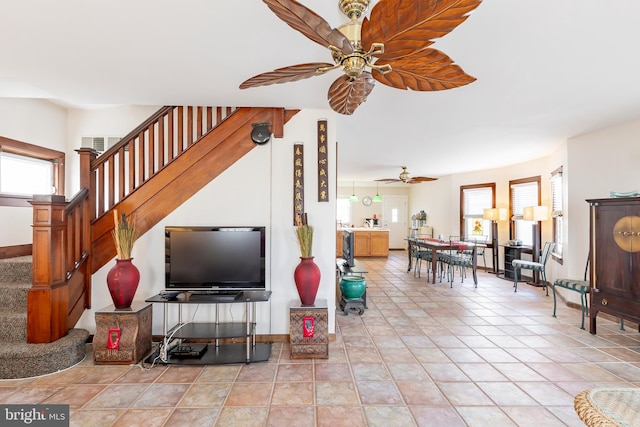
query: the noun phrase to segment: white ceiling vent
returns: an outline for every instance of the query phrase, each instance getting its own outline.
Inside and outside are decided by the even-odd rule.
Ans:
[[[101,153],[105,152],[105,151],[113,146],[121,140],[121,137],[113,137],[96,136],[92,137],[81,137],[81,147],[86,148],[92,148]],[[125,152],[129,148],[125,147]]]

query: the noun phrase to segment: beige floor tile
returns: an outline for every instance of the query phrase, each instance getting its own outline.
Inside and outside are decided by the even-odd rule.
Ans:
[[[547,426],[582,426],[573,408],[573,397],[583,390],[599,387],[640,386],[640,334],[635,324],[628,323],[625,331],[620,330],[616,319],[599,318],[597,336],[579,328],[580,312],[559,302],[557,319],[551,316],[553,301],[541,289],[522,285],[515,294],[511,282],[480,271],[477,289],[469,280],[431,284],[424,274],[420,279],[407,272],[407,251],[392,251],[389,258],[364,258],[360,261],[367,268],[368,308],[363,315],[336,313],[336,333],[329,344],[329,359],[291,359],[289,343],[273,342],[270,360],[265,363],[206,366],[162,366],[94,365],[91,350],[83,362],[67,370],[37,378],[0,380],[0,404],[69,404],[72,427],[153,426],[237,427],[294,425],[303,427],[426,426],[460,427]]]

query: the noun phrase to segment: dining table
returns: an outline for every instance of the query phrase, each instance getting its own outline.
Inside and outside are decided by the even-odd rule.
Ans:
[[[407,271],[411,271],[413,260],[412,255],[416,249],[414,248],[421,248],[431,251],[432,275],[431,281],[434,285],[436,282],[436,275],[438,259],[437,255],[439,251],[443,251],[464,250],[468,248],[472,250],[471,258],[472,262],[472,271],[474,283],[477,285],[477,260],[476,253],[478,245],[474,242],[470,242],[446,240],[445,241],[433,238],[421,237],[408,237],[407,239],[409,247],[409,263]]]

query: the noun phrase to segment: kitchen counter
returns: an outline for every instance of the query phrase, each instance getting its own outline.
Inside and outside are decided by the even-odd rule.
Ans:
[[[370,228],[366,227],[345,227],[337,230],[337,242],[336,255],[342,254],[342,240],[341,235],[344,230],[348,230],[354,232],[354,257],[360,257],[376,256],[379,257],[388,257],[389,249],[389,229],[385,228],[377,227]]]
[[[369,231],[373,232],[382,231],[388,232],[389,230],[388,228],[376,227],[371,228],[365,227],[344,227],[340,229],[337,230],[339,231],[343,230],[360,231]]]

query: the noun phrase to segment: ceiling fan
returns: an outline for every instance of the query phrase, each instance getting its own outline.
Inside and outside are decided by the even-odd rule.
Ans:
[[[437,178],[417,176],[418,177],[412,177],[408,171],[406,166],[402,166],[402,172],[400,173],[398,178],[394,178],[380,179],[376,180],[376,181],[388,183],[401,182],[409,184],[419,184],[417,183],[432,181],[437,180]]]
[[[351,21],[336,29],[331,27],[324,19],[311,10],[294,0],[262,0],[280,19],[313,41],[327,47],[331,52],[334,63],[322,62],[307,63],[284,67],[249,78],[240,85],[240,89],[295,81],[323,74],[339,67],[345,73],[336,79],[329,88],[328,97],[330,107],[339,114],[351,115],[373,90],[376,81],[394,88],[421,91],[435,91],[459,87],[474,82],[475,78],[467,74],[444,53],[430,47],[434,39],[446,35],[467,19],[469,13],[477,7],[482,0],[379,0],[372,10],[369,18],[365,17],[360,21],[369,6],[370,0],[338,0],[340,9]]]

